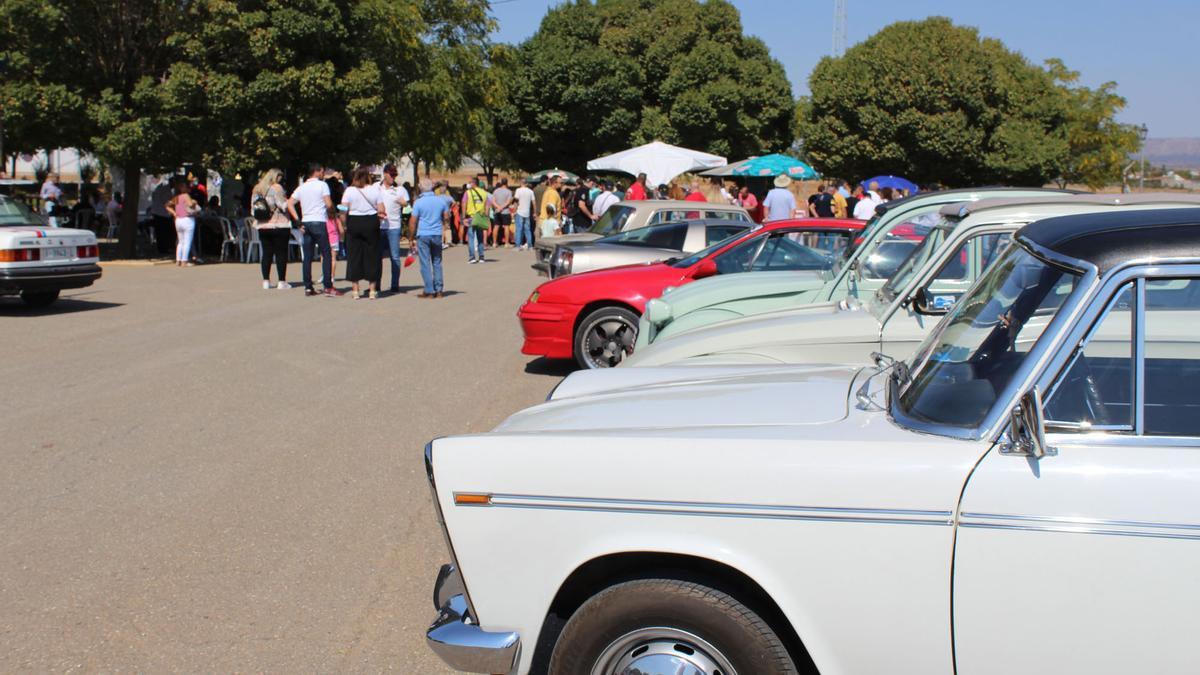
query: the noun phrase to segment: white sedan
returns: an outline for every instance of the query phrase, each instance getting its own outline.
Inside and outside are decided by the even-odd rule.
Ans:
[[[0,195],[0,295],[18,295],[25,304],[36,307],[46,306],[54,302],[62,290],[89,286],[100,278],[99,249],[94,232],[84,230],[52,227],[22,203]]]
[[[471,672],[617,675],[630,673],[851,674],[1195,673],[1195,613],[1200,600],[1200,382],[1200,208],[1089,214],[1047,219],[1025,226],[990,270],[965,294],[908,362],[879,357],[877,366],[706,366],[585,371],[567,377],[552,400],[512,416],[491,433],[437,439],[426,447],[426,464],[453,562],[439,574],[433,595],[439,612],[426,637],[431,648],[453,667]]]

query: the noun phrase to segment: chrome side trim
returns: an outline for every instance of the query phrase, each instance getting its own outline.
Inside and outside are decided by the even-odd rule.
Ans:
[[[961,514],[959,525],[964,528],[1050,532],[1190,540],[1200,540],[1200,524],[1145,521],[1101,519],[1083,517],[998,514],[965,512]]]
[[[602,512],[651,515],[674,515],[837,522],[910,524],[950,526],[953,522],[951,510],[943,510],[808,506],[626,499],[509,494],[491,494],[491,504],[472,508],[507,508]]]

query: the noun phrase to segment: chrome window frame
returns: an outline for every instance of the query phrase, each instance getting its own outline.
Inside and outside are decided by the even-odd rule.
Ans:
[[[879,315],[880,329],[881,335],[884,326],[900,310],[908,307],[915,292],[931,283],[935,275],[948,260],[950,255],[970,239],[987,234],[1006,234],[1013,235],[1031,221],[1027,219],[1005,223],[989,222],[978,225],[967,224],[964,228],[962,221],[954,227],[935,253],[919,270],[904,289]],[[983,275],[982,272],[964,288],[964,294],[969,292]],[[970,274],[970,262],[967,273]],[[875,304],[867,302],[868,306]],[[1008,245],[1012,245],[1011,239]]]
[[[1061,370],[1054,377],[1052,382],[1044,391],[1043,401],[1044,413],[1065,377],[1074,366],[1101,326],[1111,313],[1130,282],[1126,281],[1116,287],[1101,311],[1090,325],[1078,344],[1073,347],[1071,354]],[[1082,423],[1054,420],[1047,417],[1045,423],[1047,431],[1061,431],[1066,432],[1087,430],[1134,433],[1137,428],[1136,424],[1086,425]],[[1131,405],[1136,409],[1138,402],[1136,393],[1137,379],[1137,370],[1136,366],[1137,350],[1131,345],[1137,338],[1136,325],[1140,323],[1137,308],[1141,305],[1136,292],[1136,280],[1134,280],[1134,309],[1131,318],[1131,343],[1130,358],[1134,361],[1135,367],[1131,369],[1131,393],[1135,394]],[[1097,294],[1097,299],[1102,296],[1102,292]]]
[[[1062,304],[1004,390],[998,393],[995,402],[980,424],[974,427],[958,427],[927,422],[904,414],[895,401],[889,401],[889,417],[892,422],[912,431],[965,440],[996,440],[1006,428],[1010,412],[1021,395],[1036,382],[1040,382],[1042,374],[1048,369],[1057,372],[1065,358],[1061,348],[1064,342],[1072,346],[1077,344],[1083,330],[1091,327],[1091,321],[1080,321],[1079,317],[1089,309],[1091,300],[1100,284],[1098,269],[1090,263],[1060,255],[1023,238],[1014,236],[1012,245],[1020,246],[1031,254],[1047,263],[1081,275],[1074,291]],[[943,320],[927,340],[937,339],[948,324]],[[911,364],[914,371],[924,364]]]
[[[1191,447],[1200,446],[1200,437],[1184,436],[1148,435],[1144,433],[1145,383],[1144,359],[1145,349],[1145,282],[1159,279],[1190,278],[1200,279],[1200,260],[1184,258],[1132,260],[1109,272],[1094,292],[1090,294],[1089,302],[1094,307],[1099,304],[1090,299],[1102,297],[1115,298],[1115,293],[1123,286],[1131,282],[1135,283],[1134,334],[1134,399],[1135,413],[1133,430],[1120,433],[1093,429],[1093,433],[1080,434],[1056,425],[1054,430],[1055,444],[1073,445],[1085,443],[1094,445],[1097,440],[1104,439],[1106,444]],[[1032,383],[1046,391],[1048,387],[1056,385],[1068,360],[1072,358],[1085,333],[1091,333],[1103,312],[1096,309],[1088,314],[1092,320],[1082,322],[1068,333],[1069,338]],[[1109,308],[1110,303],[1104,303],[1101,307],[1105,314]]]

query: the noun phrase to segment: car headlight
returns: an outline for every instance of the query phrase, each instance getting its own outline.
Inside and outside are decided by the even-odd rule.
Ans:
[[[557,269],[560,274],[570,274],[573,266],[573,251],[569,250],[561,250],[557,259]]]

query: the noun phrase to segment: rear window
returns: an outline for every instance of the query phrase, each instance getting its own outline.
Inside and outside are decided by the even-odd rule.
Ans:
[[[0,196],[0,227],[45,227],[48,225],[43,220],[22,203],[9,198]]]
[[[689,224],[684,222],[657,225],[629,230],[603,238],[599,241],[606,243],[677,250],[682,250],[688,233]]]

